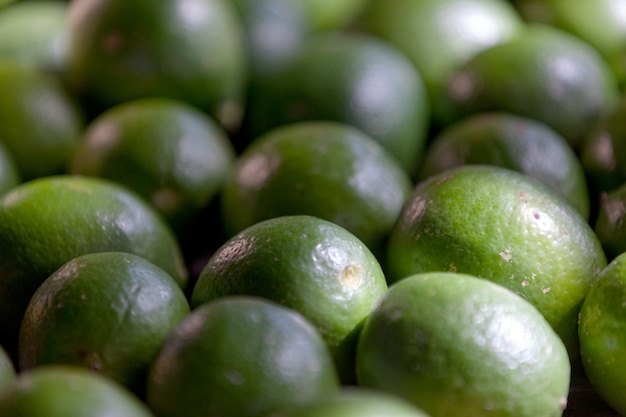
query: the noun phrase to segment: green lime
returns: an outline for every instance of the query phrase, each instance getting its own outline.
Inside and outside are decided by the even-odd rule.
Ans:
[[[276,415],[280,417],[405,417],[429,417],[409,402],[400,397],[383,391],[354,386],[345,387],[336,395],[322,399],[306,405],[281,412]]]
[[[15,378],[16,374],[15,368],[12,360],[7,351],[0,345],[0,392],[6,387],[10,385]]]
[[[80,365],[109,377],[138,393],[143,393],[149,365],[169,332],[189,314],[189,306],[183,291],[168,273],[145,259],[133,254],[119,252],[88,253],[68,261],[41,284],[29,302],[21,326],[19,344],[19,368],[23,370],[47,364],[67,364]]]
[[[163,268],[182,286],[186,284],[187,276],[179,245],[171,230],[157,213],[138,195],[118,184],[104,179],[62,175],[43,177],[16,186],[0,198],[0,315],[3,319],[0,323],[0,342],[8,349],[17,343],[18,330],[29,300],[41,283],[66,262],[78,256],[89,253],[114,251],[133,253]]]
[[[22,60],[35,63],[46,69],[60,73],[64,70],[67,50],[66,18],[68,3],[63,1],[30,0],[18,2],[4,8],[0,9],[0,57]]]
[[[225,132],[210,116],[178,100],[162,98],[147,98],[130,101],[113,107],[98,116],[87,126],[71,162],[70,173],[107,178],[125,185],[139,194],[154,206],[176,232],[181,232],[187,229],[218,193],[235,156],[235,151]]]
[[[19,374],[15,381],[4,390],[0,392],[0,417],[107,417],[112,416],[119,417],[152,417],[150,410],[136,397],[120,385],[103,376],[79,367],[64,365],[47,365]]]
[[[391,286],[365,322],[358,342],[357,361],[357,380],[360,385],[387,391],[407,399],[433,417],[466,416],[530,417],[560,417],[567,404],[570,380],[570,363],[565,346],[540,313],[529,303],[511,291],[487,280],[460,273],[433,272],[413,275]]]
[[[580,159],[587,175],[592,188],[598,192],[610,192],[626,181],[626,95],[622,94],[620,102],[610,113],[607,117],[598,123],[595,129],[585,138],[580,153]]]
[[[420,75],[406,56],[392,45],[368,34],[342,31],[332,31],[311,36],[306,44],[302,45],[297,56],[281,73],[265,94],[250,102],[247,116],[251,132],[255,136],[290,123],[322,120],[338,122],[353,126],[377,141],[412,175],[415,171],[421,157],[429,127],[430,109],[425,87]]]
[[[609,192],[601,192],[598,213],[594,225],[594,230],[603,246],[608,259],[611,260],[626,251],[626,182]]]
[[[450,125],[438,133],[431,141],[421,166],[420,178],[422,179],[454,167],[467,164],[484,164],[500,166],[518,171],[536,179],[545,184],[568,201],[585,219],[589,219],[590,199],[585,172],[577,155],[566,140],[547,125],[535,120],[507,113],[489,113],[471,115]]]
[[[152,365],[147,392],[147,403],[159,417],[219,417],[223,416],[262,417],[284,408],[308,403],[333,394],[339,389],[339,381],[331,357],[321,336],[311,324],[295,311],[264,299],[240,296],[221,298],[198,307],[170,334]]]
[[[517,9],[525,20],[533,22],[539,22],[556,26],[576,35],[589,43],[601,53],[611,66],[623,86],[626,81],[626,4],[621,0],[602,0],[573,2],[565,0],[515,0],[514,3]]]
[[[21,182],[21,176],[17,169],[17,165],[13,157],[9,152],[5,145],[0,142],[0,196]]]
[[[237,7],[246,36],[250,75],[253,81],[266,78],[278,72],[293,59],[313,31],[304,7],[299,1],[288,0],[234,0],[233,4]]]
[[[359,27],[364,31],[380,37],[397,46],[413,63],[423,78],[428,91],[435,123],[439,124],[442,117],[442,99],[444,95],[446,81],[453,72],[477,53],[492,46],[509,40],[519,33],[524,26],[521,18],[509,2],[500,0],[370,0],[359,20]]]
[[[83,126],[82,116],[76,104],[60,82],[35,64],[9,60],[0,60],[0,136],[0,140],[13,156],[19,172],[24,180],[32,179],[38,177],[63,173],[79,139]]]
[[[581,357],[585,372],[596,393],[622,415],[626,413],[626,400],[623,393],[626,388],[626,377],[624,372],[626,368],[626,315],[624,309],[624,301],[626,297],[626,254],[620,254],[606,267],[586,298],[581,310],[580,317],[579,334],[581,346]]]
[[[243,151],[226,180],[221,197],[222,219],[228,234],[232,235],[260,221],[279,216],[304,214],[322,218],[346,228],[377,254],[381,251],[385,240],[412,188],[410,178],[397,161],[376,142],[367,135],[352,127],[334,122],[300,122],[276,128],[258,138]]]
[[[370,0],[300,0],[295,2],[302,4],[307,12],[312,27],[319,31],[324,31],[345,28],[350,25],[353,21],[360,13]]]
[[[523,174],[505,168],[485,165],[464,165],[438,174],[418,184],[389,238],[387,266],[389,282],[396,282],[411,274],[434,271],[450,271],[471,274],[497,283],[522,296],[538,309],[561,337],[573,358],[579,355],[577,331],[578,311],[592,284],[606,264],[606,259],[600,242],[589,225],[574,208],[545,185]]]
[[[387,287],[385,277],[378,261],[362,242],[351,233],[334,223],[311,216],[299,215],[280,217],[256,223],[230,239],[217,250],[205,265],[192,292],[191,301],[192,308],[214,299],[229,295],[243,294],[267,298],[299,312],[317,327],[331,350],[343,381],[349,380],[353,373],[354,336],[358,331],[360,324]]]
[[[446,105],[449,112],[448,122],[473,113],[484,111],[504,111],[535,119],[546,124],[563,136],[577,149],[584,139],[602,118],[610,113],[619,98],[619,88],[615,77],[604,58],[588,43],[565,31],[552,26],[534,24],[528,26],[525,31],[507,42],[501,43],[478,53],[457,70],[447,82]]]
[[[227,0],[135,0],[131,2],[123,0],[75,0],[69,4],[69,34],[67,79],[72,91],[104,108],[129,100],[149,96],[162,96],[179,99],[196,106],[209,113],[228,130],[236,128],[240,121],[247,69],[245,43],[241,22],[231,2]]]

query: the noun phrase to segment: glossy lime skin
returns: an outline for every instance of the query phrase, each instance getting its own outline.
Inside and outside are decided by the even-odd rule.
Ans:
[[[579,331],[581,346],[581,358],[587,376],[595,391],[610,405],[621,414],[626,413],[626,400],[623,395],[626,384],[625,374],[626,362],[624,353],[626,349],[626,316],[623,305],[626,294],[626,255],[621,254],[610,263],[603,271],[599,279],[590,291],[581,309]]]
[[[13,383],[0,393],[0,415],[4,416],[45,417],[106,417],[110,416],[123,417],[153,417],[151,411],[136,397],[120,385],[107,378],[82,368],[68,365],[48,365],[22,373]]]
[[[239,18],[228,0],[167,0],[156,2],[149,0],[126,1],[122,0],[107,0],[103,1],[79,0],[71,2],[69,10],[69,34],[67,80],[74,92],[91,99],[103,108],[132,99],[150,96],[163,96],[183,100],[206,111],[228,129],[236,128],[241,118],[241,101],[246,79],[245,41]]]
[[[46,364],[70,364],[82,366],[112,378],[137,393],[143,395],[149,366],[169,332],[189,314],[189,305],[182,290],[170,275],[161,268],[139,256],[121,252],[105,252],[82,255],[69,261],[56,271],[40,285],[28,304],[21,326],[19,344],[19,366],[21,371]]]
[[[373,0],[368,3],[359,21],[359,27],[366,32],[378,36],[396,46],[412,61],[424,80],[430,97],[434,123],[440,124],[442,120],[442,97],[447,79],[458,68],[480,51],[509,40],[518,34],[525,25],[514,8],[507,1],[493,0],[397,0],[392,2],[385,0]]]
[[[325,120],[343,123],[357,128],[377,141],[413,175],[423,151],[430,120],[430,106],[422,77],[403,53],[390,44],[367,34],[335,31],[317,34],[301,47],[298,55],[277,78],[277,83],[265,93],[265,99],[252,102],[249,109],[252,133],[262,134],[273,128],[300,121]]]
[[[192,308],[211,300],[228,295],[245,294],[267,298],[298,311],[317,327],[332,353],[343,380],[349,379],[353,373],[354,335],[376,301],[388,289],[385,277],[378,261],[362,242],[345,229],[333,223],[312,216],[298,215],[278,217],[254,224],[229,240],[213,254],[200,274],[191,297]]]
[[[487,112],[468,116],[450,125],[441,131],[432,139],[421,164],[420,177],[422,179],[454,167],[467,164],[483,164],[494,165],[515,170],[538,180],[566,199],[585,219],[589,218],[590,198],[584,169],[575,152],[564,138],[546,125],[535,120],[507,113]]]
[[[321,336],[313,326],[297,312],[261,298],[238,296],[221,298],[197,307],[169,336],[152,366],[147,392],[147,402],[158,416],[202,417],[225,416],[258,417],[269,415],[281,409],[305,404],[334,394],[339,388],[339,380],[331,357]]]
[[[375,141],[360,131],[347,125],[331,122],[301,122],[277,128],[258,138],[244,150],[225,182],[221,197],[221,207],[223,222],[228,234],[232,235],[262,220],[285,215],[311,215],[333,222],[347,229],[361,240],[375,253],[381,252],[385,240],[411,190],[411,181],[409,176],[396,161]]]
[[[387,277],[392,283],[412,274],[433,271],[453,271],[471,274],[498,283],[522,296],[538,309],[561,337],[573,358],[578,356],[577,318],[580,307],[591,286],[607,263],[600,242],[589,225],[574,208],[544,185],[518,172],[496,166],[466,165],[436,175],[418,184],[390,236],[387,255]]]
[[[619,91],[616,79],[603,57],[589,44],[569,33],[552,26],[536,24],[528,26],[524,32],[508,41],[482,51],[469,60],[450,77],[446,86],[446,106],[449,113],[448,122],[470,114],[482,111],[504,111],[535,119],[548,125],[568,140],[575,148],[579,148],[584,139],[601,119],[609,114],[618,101]]]
[[[313,32],[304,6],[297,1],[289,0],[236,0],[232,2],[237,8],[246,36],[251,81],[258,81],[275,74],[285,67],[297,54],[299,50]]]
[[[342,389],[337,395],[317,401],[307,405],[278,413],[278,417],[378,417],[382,416],[397,417],[429,417],[412,404],[398,396],[392,395],[383,391],[354,386],[349,386]]]
[[[16,3],[0,10],[0,58],[16,59],[34,63],[57,74],[61,74],[65,68],[67,48],[66,17],[68,3],[64,1],[47,1],[37,0]]]
[[[567,401],[570,378],[570,365],[567,352],[562,342],[542,316],[532,305],[510,291],[489,281],[472,276],[456,273],[434,272],[410,276],[392,286],[365,321],[359,340],[357,355],[357,378],[359,384],[391,392],[407,399],[433,417],[458,415],[512,417],[561,416]]]
[[[27,180],[42,176],[64,173],[69,160],[78,142],[83,126],[83,119],[80,111],[72,97],[58,80],[45,72],[42,68],[35,64],[13,60],[0,60],[0,90],[3,94],[0,98],[0,140],[13,156],[22,179]]]
[[[226,133],[210,116],[187,104],[178,100],[163,98],[145,98],[129,101],[113,107],[97,116],[86,128],[72,158],[69,170],[72,174],[106,178],[124,185],[141,195],[166,219],[174,231],[179,232],[186,230],[199,214],[217,195],[235,156],[235,151]]]
[[[4,343],[16,344],[20,322],[28,302],[39,285],[67,261],[86,253],[116,251],[132,253],[141,256],[163,268],[184,288],[187,276],[179,246],[171,230],[157,213],[142,199],[136,194],[118,184],[102,179],[61,175],[40,178],[13,188],[0,199],[0,314],[4,319],[0,323],[0,340]]]
[[[626,80],[626,4],[620,0],[603,0],[578,2],[574,5],[566,0],[515,0],[514,3],[517,9],[525,20],[533,22],[540,22],[559,27],[575,35],[588,42],[602,54],[612,68],[622,86]]]

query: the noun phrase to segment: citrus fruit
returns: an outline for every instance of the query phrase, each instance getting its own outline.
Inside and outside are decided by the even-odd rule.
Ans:
[[[573,358],[578,356],[577,320],[579,309],[592,284],[607,263],[600,242],[590,226],[575,209],[545,185],[521,173],[501,167],[484,165],[464,165],[430,177],[418,184],[391,233],[388,246],[387,269],[389,282],[396,282],[411,274],[435,271],[451,271],[470,274],[495,282],[522,296],[538,309],[561,337]]]
[[[566,406],[570,380],[570,363],[565,346],[540,313],[529,303],[508,289],[484,279],[460,273],[433,272],[413,275],[392,285],[365,322],[358,342],[357,359],[357,380],[360,385],[387,391],[407,399],[432,417],[465,416],[531,417],[542,416],[559,417]]]
[[[47,365],[26,372],[20,373],[14,382],[4,390],[0,392],[0,416],[5,417],[13,416],[30,417],[104,417],[110,416],[123,417],[152,417],[150,410],[136,397],[120,385],[110,379],[79,367],[64,365]]]
[[[535,120],[507,113],[489,112],[471,115],[448,126],[438,133],[431,141],[422,162],[420,174],[421,179],[454,167],[467,164],[486,164],[500,166],[518,171],[536,179],[545,184],[568,201],[585,219],[589,219],[590,199],[585,172],[577,155],[566,140],[547,125]]]
[[[217,194],[235,155],[234,149],[223,129],[208,115],[185,103],[177,100],[164,98],[146,98],[129,101],[113,107],[96,117],[87,127],[83,134],[71,161],[70,173],[107,178],[127,186],[149,201],[176,232],[184,231]]]
[[[13,362],[9,355],[4,348],[0,345],[0,392],[7,386],[12,383],[16,376],[15,369]]]
[[[345,28],[350,25],[370,0],[300,0],[295,3],[301,3],[307,12],[308,17],[311,23],[312,27],[318,31],[322,31]]]
[[[33,62],[48,70],[59,73],[64,69],[66,57],[66,14],[69,3],[61,1],[51,1],[35,0],[18,2],[7,7],[0,9],[0,57]]]
[[[220,297],[241,294],[267,298],[299,312],[317,327],[324,338],[337,364],[342,380],[347,381],[353,373],[354,334],[358,332],[359,324],[367,315],[377,300],[387,288],[384,274],[378,261],[362,242],[351,233],[334,223],[311,216],[297,215],[278,217],[254,224],[227,241],[216,251],[203,268],[194,287],[191,297],[191,308]]]
[[[129,100],[149,96],[163,96],[182,100],[198,107],[207,112],[227,129],[236,129],[241,117],[242,96],[246,81],[245,43],[240,20],[230,0],[166,0],[162,1],[140,0],[129,2],[122,0],[77,0],[70,3],[68,13],[69,33],[67,79],[72,91],[103,108]]]
[[[21,177],[13,157],[5,146],[0,141],[0,195],[6,192],[21,182]]]
[[[594,225],[594,230],[604,249],[607,256],[610,260],[626,251],[626,182],[609,192],[601,192],[598,213]]]
[[[119,252],[102,252],[79,256],[64,264],[40,285],[28,304],[21,326],[19,344],[19,368],[23,370],[47,364],[69,364],[80,365],[110,377],[136,392],[143,394],[149,364],[156,355],[164,339],[174,327],[189,314],[189,305],[182,290],[169,274],[152,263],[136,255]]]
[[[161,267],[173,277],[182,287],[186,284],[187,276],[179,246],[171,230],[157,213],[138,195],[118,184],[105,179],[60,175],[39,178],[16,186],[0,198],[0,315],[3,319],[0,323],[0,342],[9,350],[17,341],[19,326],[28,302],[40,284],[67,261],[86,253],[116,251],[136,254]]]
[[[264,99],[259,98],[249,103],[248,114],[251,133],[256,136],[274,128],[295,122],[323,120],[343,123],[357,128],[377,141],[412,174],[415,170],[421,156],[429,127],[430,113],[428,98],[421,76],[404,54],[392,45],[368,34],[342,31],[333,31],[314,35],[299,49],[299,53],[280,75],[272,87],[266,91]]]
[[[277,413],[278,417],[378,417],[382,416],[391,417],[429,417],[409,402],[402,398],[383,391],[369,389],[362,387],[351,386],[345,387],[336,395],[324,398],[306,405]]]
[[[626,50],[626,4],[621,0],[602,0],[590,2],[578,2],[574,4],[565,0],[517,0],[513,2],[524,19],[531,22],[540,22],[558,27],[576,35],[589,43],[601,53],[611,66],[622,85],[626,82],[626,68],[624,61]]]
[[[370,137],[355,128],[335,122],[301,122],[279,127],[259,137],[244,150],[227,177],[221,195],[222,219],[228,235],[232,235],[257,222],[278,216],[303,214],[319,217],[338,224],[354,234],[376,253],[380,251],[389,232],[410,192],[412,186],[410,178],[395,159]]]
[[[454,72],[448,81],[446,91],[446,105],[449,115],[448,122],[470,114],[482,111],[504,111],[532,118],[545,123],[563,136],[576,148],[602,118],[609,114],[619,98],[619,90],[616,79],[602,56],[589,44],[573,35],[555,27],[541,24],[530,24],[522,33],[510,40],[481,51]]]
[[[289,0],[234,0],[233,4],[237,7],[246,36],[250,77],[254,81],[268,77],[278,72],[290,62],[312,32],[305,9],[301,2]]]
[[[610,113],[607,117],[598,123],[595,129],[585,138],[580,153],[580,159],[589,180],[591,188],[598,192],[610,192],[626,181],[626,99],[626,95],[622,94],[620,102]]]
[[[331,357],[321,336],[313,326],[295,311],[264,299],[240,296],[221,298],[198,307],[182,322],[177,326],[166,340],[151,368],[147,392],[147,403],[159,417],[207,417],[220,416],[261,417],[286,407],[304,404],[335,393],[340,386]]]
[[[63,173],[79,139],[83,125],[82,116],[75,102],[58,80],[33,63],[29,63],[12,60],[0,60],[0,123],[0,140],[13,156],[19,172],[24,180],[32,179],[41,176]]]
[[[423,78],[429,95],[435,124],[440,124],[442,99],[444,95],[446,81],[455,70],[480,51],[513,38],[524,26],[522,19],[509,2],[500,0],[370,0],[358,21],[361,30],[378,36],[397,46],[414,64]]]
[[[626,296],[626,254],[619,254],[603,271],[600,277],[590,291],[583,304],[580,315],[579,333],[581,346],[581,357],[585,372],[593,388],[604,400],[622,415],[626,413],[626,400],[623,395],[626,384],[624,373],[626,366],[624,355],[626,351],[626,316],[624,312],[624,300]]]

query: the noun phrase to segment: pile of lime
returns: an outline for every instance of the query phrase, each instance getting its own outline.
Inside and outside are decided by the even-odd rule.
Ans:
[[[495,417],[626,416],[626,123],[626,3],[622,0],[276,0],[0,0],[0,416],[62,417]]]

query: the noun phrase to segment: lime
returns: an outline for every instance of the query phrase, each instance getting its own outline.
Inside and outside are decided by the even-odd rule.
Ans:
[[[0,198],[0,315],[3,319],[0,323],[0,341],[9,351],[17,342],[18,330],[27,304],[39,285],[66,262],[86,253],[116,251],[132,253],[145,258],[166,270],[181,286],[185,285],[187,277],[178,243],[170,229],[158,214],[138,195],[118,184],[104,179],[59,175],[39,178],[16,186]]]
[[[21,182],[21,176],[17,169],[17,165],[14,160],[13,156],[9,153],[8,149],[0,141],[0,195],[6,192]]]
[[[0,417],[106,417],[110,416],[121,417],[152,417],[150,410],[136,397],[120,385],[105,377],[79,367],[64,365],[48,365],[25,372],[19,374],[18,378],[4,390],[0,392]]]
[[[69,35],[67,77],[68,83],[75,93],[104,108],[129,100],[149,96],[163,96],[179,99],[201,108],[230,130],[236,128],[240,121],[243,92],[246,80],[245,43],[241,23],[231,2],[226,0],[137,0],[130,2],[123,0],[76,0],[69,4]]]
[[[415,65],[425,82],[429,95],[435,124],[439,124],[442,118],[442,111],[441,107],[447,79],[458,68],[478,52],[512,38],[524,27],[523,21],[509,2],[500,0],[370,0],[359,20],[359,27],[364,31],[380,37],[397,46]]]
[[[324,398],[315,402],[278,413],[278,417],[378,417],[382,416],[389,417],[429,417],[409,402],[402,398],[383,391],[370,389],[362,387],[351,386],[343,388],[336,396]]]
[[[23,370],[46,364],[69,364],[80,365],[108,376],[138,393],[143,393],[149,365],[157,353],[164,339],[174,327],[189,314],[189,306],[182,290],[168,273],[152,263],[136,255],[119,252],[88,253],[68,261],[41,284],[29,302],[21,326],[19,344],[19,367]]]
[[[387,391],[407,399],[433,417],[466,416],[530,417],[544,416],[559,417],[566,406],[570,380],[570,364],[565,346],[540,313],[529,303],[511,291],[487,280],[460,273],[433,272],[413,275],[391,286],[364,324],[358,344],[357,359],[357,380],[360,385]]]
[[[13,156],[19,172],[24,180],[32,179],[38,177],[63,173],[79,139],[80,133],[83,127],[82,116],[76,104],[58,79],[45,73],[43,69],[33,63],[28,63],[11,60],[0,60],[0,126],[0,140]]]
[[[35,63],[46,69],[59,73],[63,71],[65,66],[67,49],[66,18],[68,2],[59,1],[30,0],[18,2],[7,7],[0,9],[0,57],[22,60]]]
[[[184,231],[217,194],[236,153],[224,130],[209,116],[179,100],[160,98],[147,98],[130,101],[116,106],[97,116],[87,127],[72,159],[70,173],[107,178],[125,185],[139,194],[152,204],[176,232]]]
[[[545,123],[563,136],[577,149],[583,140],[601,119],[608,114],[617,103],[619,92],[617,81],[604,58],[589,44],[577,37],[553,26],[534,24],[528,26],[524,32],[510,40],[481,51],[454,72],[447,84],[447,109],[449,113],[448,122],[470,114],[482,111],[504,111],[532,118]]]
[[[301,2],[290,0],[233,0],[233,4],[237,7],[246,36],[250,76],[253,81],[266,78],[278,72],[292,60],[311,33],[312,29],[305,9]]]
[[[295,3],[301,3],[307,12],[312,27],[319,31],[323,31],[348,27],[370,0],[300,0]]]
[[[311,36],[307,42],[301,46],[299,53],[261,97],[249,103],[248,118],[252,135],[256,136],[274,128],[295,122],[320,120],[333,121],[353,126],[377,141],[410,173],[414,173],[422,155],[430,120],[430,109],[425,87],[420,75],[405,55],[392,45],[377,38],[363,33],[332,31]]]
[[[622,94],[620,102],[605,119],[601,120],[584,141],[580,153],[580,159],[593,189],[599,192],[610,192],[626,181],[626,95]]]
[[[522,296],[537,308],[562,338],[572,357],[579,357],[577,323],[579,309],[592,284],[607,263],[599,240],[589,225],[574,208],[545,185],[523,174],[501,167],[482,165],[464,165],[438,174],[418,184],[389,238],[387,271],[389,281],[395,282],[415,273],[438,271],[451,271],[470,274],[495,282]]]
[[[535,120],[507,113],[495,113],[487,112],[468,116],[448,126],[437,134],[432,140],[422,163],[420,177],[422,179],[454,167],[467,164],[483,164],[496,165],[515,170],[534,178],[545,184],[568,201],[585,219],[589,219],[590,200],[585,172],[577,155],[566,140],[547,125]]]
[[[223,296],[241,294],[267,298],[297,311],[313,323],[323,336],[333,355],[343,381],[349,380],[353,373],[354,336],[358,331],[359,325],[387,288],[385,277],[378,261],[362,242],[345,229],[333,223],[312,216],[298,215],[280,217],[256,223],[230,239],[217,250],[205,265],[192,292],[191,301],[192,308],[209,301]]]
[[[626,254],[619,254],[603,271],[586,298],[581,310],[580,317],[579,334],[581,346],[581,357],[585,372],[594,390],[610,405],[621,414],[626,414],[626,400],[623,393],[626,388],[626,379],[624,371],[626,367],[625,355],[626,351],[626,316],[624,310],[624,299],[626,299]]]
[[[0,392],[6,387],[12,383],[16,376],[15,369],[13,362],[9,355],[4,348],[0,345]]]
[[[626,4],[621,0],[601,0],[577,2],[573,5],[571,1],[563,0],[515,0],[514,3],[517,9],[525,20],[533,22],[540,22],[558,27],[576,35],[589,43],[601,53],[611,66],[623,86],[626,81]]]
[[[305,404],[335,393],[339,387],[337,375],[330,355],[321,336],[311,324],[295,311],[264,299],[240,296],[221,298],[198,307],[170,334],[152,365],[147,392],[147,403],[159,417],[216,417],[221,416],[260,417],[269,415],[282,408]]]
[[[598,213],[594,225],[594,230],[603,247],[608,258],[611,260],[626,251],[626,183],[624,183],[611,191],[601,193]]]
[[[335,122],[300,122],[279,127],[259,137],[243,151],[225,182],[221,197],[222,217],[227,234],[232,235],[262,220],[285,215],[311,215],[331,221],[347,229],[361,240],[376,254],[382,250],[384,242],[411,190],[411,179],[395,159],[370,137],[355,128]]]

